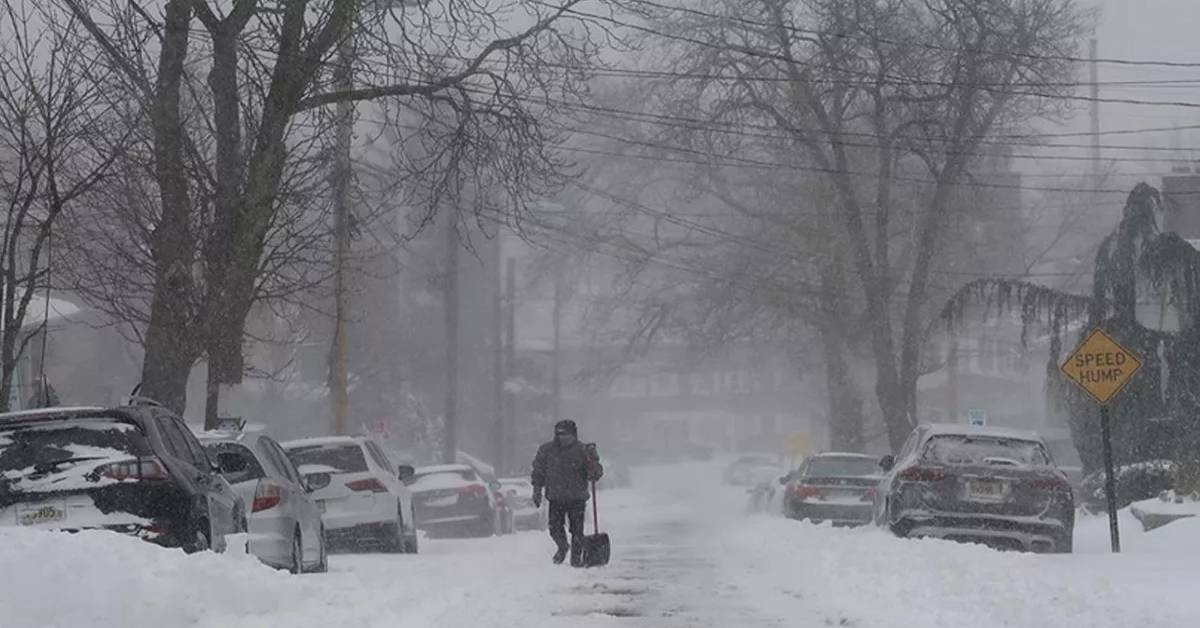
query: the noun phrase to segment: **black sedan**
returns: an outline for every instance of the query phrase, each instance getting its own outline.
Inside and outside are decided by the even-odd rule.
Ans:
[[[786,488],[783,500],[784,513],[788,518],[818,522],[829,521],[836,525],[861,525],[871,522],[875,490],[880,478],[879,459],[873,456],[853,453],[831,453],[817,454],[806,459],[799,468],[783,479]]]
[[[1030,431],[963,425],[921,425],[912,434],[897,457],[885,456],[880,465],[886,470],[876,502],[875,521],[901,537],[933,537],[986,544],[998,548],[1040,552],[1071,553],[1073,544],[1074,500],[1066,475],[1056,467],[1041,437]]]
[[[58,530],[107,529],[141,537],[167,547],[178,547],[190,552],[212,549],[224,550],[226,535],[246,531],[244,504],[211,461],[197,439],[178,417],[155,405],[112,408],[61,408],[0,414],[0,525]]]

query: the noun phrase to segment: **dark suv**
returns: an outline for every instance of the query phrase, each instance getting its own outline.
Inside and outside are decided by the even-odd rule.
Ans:
[[[1074,499],[1066,476],[1055,465],[1043,440],[1031,431],[954,424],[918,426],[897,456],[886,455],[880,463],[886,474],[880,484],[875,503],[875,522],[902,537],[933,537],[981,543],[1004,549],[1065,553],[1073,551]]]
[[[179,417],[154,404],[114,408],[57,408],[0,414],[0,525],[62,530],[107,529],[137,536],[167,547],[177,547],[189,552],[225,549],[225,535],[245,531],[244,504],[205,453],[204,449]]]

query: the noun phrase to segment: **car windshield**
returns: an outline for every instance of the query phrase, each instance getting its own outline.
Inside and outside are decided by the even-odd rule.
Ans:
[[[221,461],[224,457],[235,456],[244,461],[245,468],[237,472],[221,472],[227,481],[233,484],[261,478],[265,476],[264,470],[251,450],[242,445],[235,443],[212,443],[204,445],[210,458],[215,461]]]
[[[57,473],[76,463],[92,460],[124,459],[149,455],[152,450],[138,427],[130,423],[106,419],[83,419],[81,420],[57,421],[0,428],[0,471],[6,479]]]
[[[807,474],[811,476],[835,477],[852,476],[865,476],[874,474],[879,471],[877,460],[873,458],[820,456],[811,459],[808,469]]]
[[[963,435],[940,435],[930,439],[923,451],[923,460],[954,465],[1045,466],[1048,462],[1042,446],[1034,441],[985,436]]]
[[[295,466],[299,467],[303,465],[323,465],[337,469],[343,473],[353,473],[364,472],[368,470],[367,462],[362,450],[358,445],[350,444],[346,445],[301,445],[288,448],[287,453]]]

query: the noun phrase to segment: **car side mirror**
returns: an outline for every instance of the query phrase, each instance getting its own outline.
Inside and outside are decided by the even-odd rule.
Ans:
[[[307,492],[311,493],[329,486],[331,482],[331,475],[328,473],[314,473],[304,477],[304,487]]]
[[[401,481],[406,483],[410,481],[415,474],[415,467],[403,464],[398,466],[398,477]]]
[[[895,465],[896,460],[894,454],[886,454],[880,458],[879,462],[879,466],[882,470],[886,472],[891,470]]]
[[[222,452],[217,455],[217,467],[219,471],[224,474],[237,474],[245,472],[248,468],[248,464],[245,458],[239,454],[231,452]]]

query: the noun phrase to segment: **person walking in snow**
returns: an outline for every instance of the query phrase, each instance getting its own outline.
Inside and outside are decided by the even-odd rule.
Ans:
[[[572,566],[581,566],[583,531],[586,503],[590,496],[589,483],[599,480],[604,473],[594,444],[582,444],[578,438],[578,428],[573,420],[561,420],[555,424],[554,439],[540,446],[532,464],[533,499],[535,506],[540,507],[544,496],[549,503],[549,534],[558,547],[552,559],[555,564],[562,564],[570,550]],[[569,545],[564,524],[570,528],[571,541]]]

